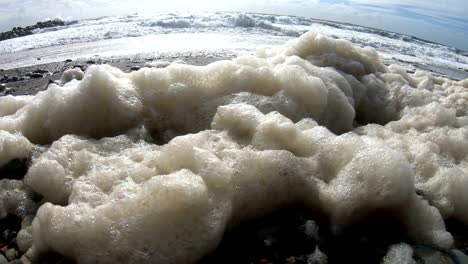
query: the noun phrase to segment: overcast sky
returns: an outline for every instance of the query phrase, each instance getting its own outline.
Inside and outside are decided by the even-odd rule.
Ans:
[[[119,0],[0,0],[0,31],[6,31],[15,26],[26,26],[41,20],[53,18],[60,18],[66,20],[118,14],[128,14],[138,12],[213,11],[237,11],[287,14],[326,19],[363,25],[412,35],[429,40],[457,47],[468,51],[468,0],[440,0],[436,1],[424,0],[346,0],[342,1],[334,0],[259,0],[255,1],[239,0],[145,0],[141,1]]]

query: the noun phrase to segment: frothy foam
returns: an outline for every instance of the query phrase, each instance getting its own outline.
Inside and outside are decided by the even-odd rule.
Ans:
[[[433,76],[424,72],[409,74],[397,66],[384,67],[374,49],[355,47],[349,42],[310,32],[277,48],[259,50],[255,56],[245,56],[204,66],[172,64],[164,68],[146,68],[128,74],[109,66],[91,66],[81,81],[73,80],[61,86],[53,84],[35,96],[9,97],[0,101],[2,133],[25,142],[27,153],[33,144],[52,144],[42,155],[34,158],[24,182],[45,199],[32,225],[33,245],[29,253],[36,257],[45,252],[54,251],[82,263],[144,262],[149,263],[193,263],[218,246],[225,230],[245,221],[293,204],[304,204],[312,211],[321,212],[329,219],[334,233],[339,234],[343,229],[380,210],[392,212],[414,242],[447,249],[453,246],[453,237],[445,228],[444,219],[452,218],[468,225],[468,197],[463,189],[468,183],[467,149],[468,125],[467,80],[459,82]],[[404,252],[402,259],[408,259],[412,249],[403,244],[390,248],[386,261],[397,259],[398,252]],[[24,155],[21,149],[0,159],[4,163],[13,157]]]

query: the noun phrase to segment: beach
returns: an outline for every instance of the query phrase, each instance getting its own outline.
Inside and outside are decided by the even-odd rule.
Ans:
[[[467,260],[468,232],[468,197],[466,193],[468,165],[468,79],[464,79],[466,59],[459,50],[400,35],[346,25],[322,23],[318,25],[339,35],[353,30],[359,33],[356,43],[312,30],[296,36],[311,21],[284,16],[216,14],[214,21],[212,17],[156,16],[154,23],[137,24],[151,30],[175,30],[175,34],[113,38],[81,43],[81,58],[67,57],[78,43],[68,43],[63,54],[60,45],[25,49],[31,45],[45,45],[47,36],[67,36],[79,29],[97,29],[79,36],[88,39],[107,34],[100,26],[106,25],[110,18],[87,20],[52,31],[6,40],[1,47],[22,49],[0,55],[10,59],[0,74],[0,180],[1,258],[24,263],[340,263],[347,261],[361,263],[462,263]],[[150,47],[142,53],[89,55],[101,47],[118,50],[115,39],[126,47]],[[136,16],[110,19],[128,27],[143,19]],[[376,45],[384,45],[385,52],[363,45],[365,37]],[[206,32],[221,25],[231,30],[230,34]],[[208,39],[205,50],[189,50],[197,35],[197,49]],[[263,35],[269,35],[264,42],[282,44],[257,47]],[[173,51],[156,51],[160,47],[170,48],[175,39],[180,40]],[[408,54],[391,57],[404,44]],[[154,42],[134,44],[151,38]],[[427,60],[435,52],[441,56]],[[206,31],[200,34],[186,31]]]

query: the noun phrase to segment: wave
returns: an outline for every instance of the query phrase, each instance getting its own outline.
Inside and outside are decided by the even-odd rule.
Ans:
[[[241,36],[248,35],[255,35],[261,40],[263,36],[296,37],[308,31],[313,30],[338,38],[346,39],[362,47],[369,46],[375,48],[388,58],[405,61],[411,64],[433,64],[456,69],[467,69],[468,61],[467,53],[457,49],[406,35],[373,28],[359,26],[350,24],[293,16],[242,13],[217,12],[212,13],[142,14],[135,14],[127,16],[115,16],[66,22],[63,26],[38,30],[32,35],[0,42],[0,54],[59,45],[92,42],[108,39],[175,33],[228,33]]]

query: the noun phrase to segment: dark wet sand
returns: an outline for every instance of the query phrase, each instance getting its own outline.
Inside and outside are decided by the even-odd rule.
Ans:
[[[187,64],[202,66],[217,61],[227,59],[231,59],[231,57],[215,56],[186,57],[169,57],[147,58],[134,57],[122,58],[98,58],[91,60],[80,60],[57,62],[5,70],[0,70],[0,79],[3,79],[0,83],[0,96],[9,95],[33,95],[41,91],[46,90],[49,84],[60,79],[63,72],[68,69],[79,67],[85,71],[90,65],[97,64],[108,64],[118,68],[125,72],[130,72],[144,67],[145,63],[158,60],[171,62],[176,61],[182,61]],[[4,80],[6,74],[8,81]]]

